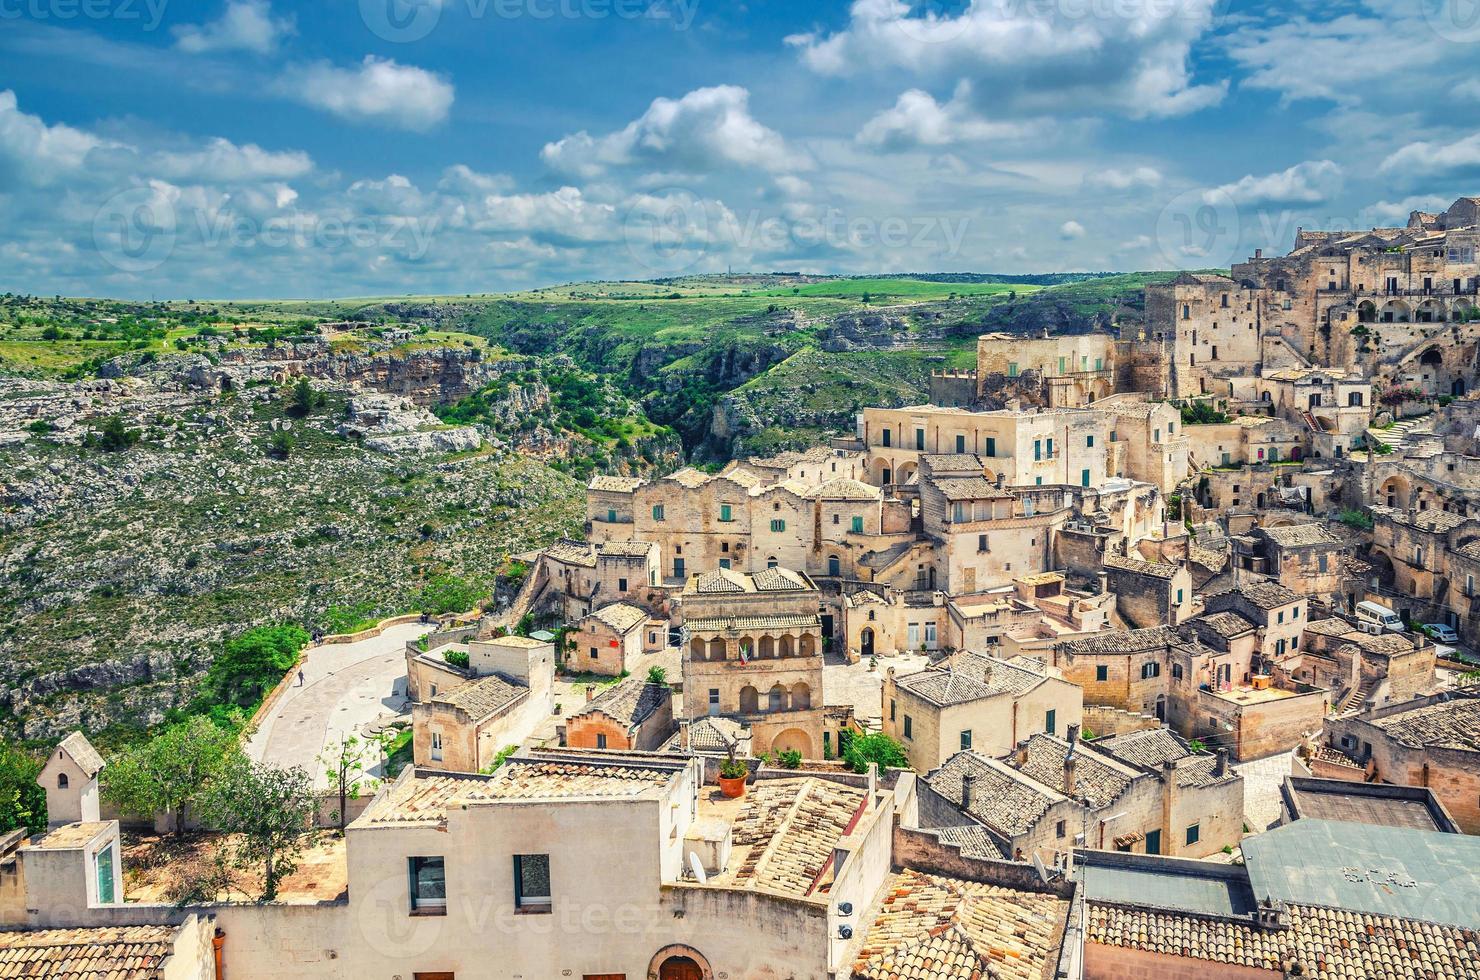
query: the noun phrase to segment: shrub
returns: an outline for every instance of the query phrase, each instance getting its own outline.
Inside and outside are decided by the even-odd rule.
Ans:
[[[909,764],[902,745],[897,741],[883,732],[877,732],[852,737],[843,753],[844,761],[858,773],[867,772],[869,763],[876,763],[881,770],[887,768],[905,768]]]
[[[719,773],[722,778],[729,779],[742,778],[748,776],[749,771],[747,766],[743,761],[736,759],[727,759],[720,763]]]
[[[444,661],[454,666],[467,670],[470,666],[470,657],[468,653],[463,651],[449,650],[443,653]]]
[[[105,420],[100,428],[95,431],[96,445],[106,452],[120,452],[128,450],[140,441],[141,435],[140,430],[127,428],[121,416],[114,415]]]
[[[657,685],[666,685],[666,669],[659,666],[654,666],[649,669],[647,676],[647,683]]]
[[[1341,512],[1339,516],[1340,522],[1354,529],[1368,531],[1372,531],[1374,527],[1374,520],[1368,511],[1357,509],[1348,509]]]
[[[289,432],[283,431],[276,431],[271,438],[269,450],[270,455],[281,460],[287,460],[291,455],[295,447],[295,441]]]
[[[783,768],[795,770],[800,768],[802,760],[802,755],[800,751],[796,750],[783,750],[778,753],[776,761],[779,766]]]
[[[310,640],[309,634],[295,624],[256,627],[226,643],[207,671],[197,703],[200,713],[214,713],[217,708],[237,707],[250,710],[258,705],[267,691],[274,687],[297,662],[299,653]]]
[[[437,615],[470,611],[475,607],[481,597],[479,589],[471,583],[449,574],[432,577],[423,588],[417,602],[418,610],[429,615]]]

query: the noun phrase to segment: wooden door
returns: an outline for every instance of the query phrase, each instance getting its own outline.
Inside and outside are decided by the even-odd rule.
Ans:
[[[455,980],[455,974],[451,972],[418,972],[413,975],[415,980]]]
[[[660,980],[703,980],[702,970],[696,962],[686,957],[676,957],[665,962],[660,970]]]

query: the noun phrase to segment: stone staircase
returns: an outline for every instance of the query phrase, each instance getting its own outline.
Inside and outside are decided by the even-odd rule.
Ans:
[[[1344,717],[1360,713],[1371,695],[1377,683],[1377,679],[1368,679],[1352,691],[1340,708],[1338,714]]]
[[[1394,455],[1401,456],[1416,445],[1421,438],[1431,433],[1432,416],[1400,420],[1388,429],[1369,428],[1367,435],[1369,442],[1375,440],[1391,447]]]

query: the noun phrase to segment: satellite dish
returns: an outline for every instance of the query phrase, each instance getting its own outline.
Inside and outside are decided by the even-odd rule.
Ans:
[[[1049,873],[1045,867],[1036,851],[1032,855],[1031,861],[1032,865],[1042,881],[1046,883],[1051,880]]]
[[[707,883],[707,874],[699,858],[697,853],[690,851],[689,858],[690,867],[698,883],[702,885]]]

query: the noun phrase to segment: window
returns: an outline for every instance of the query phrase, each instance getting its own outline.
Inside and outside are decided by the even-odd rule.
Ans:
[[[835,526],[840,523],[840,515],[836,514],[832,514],[832,522]]]
[[[1186,320],[1190,320],[1190,305],[1184,304],[1182,308],[1182,319]]]
[[[1178,589],[1176,592],[1176,601],[1180,606],[1184,601],[1184,590]]]
[[[1045,714],[1045,732],[1050,735],[1056,734],[1056,709],[1048,709]]]
[[[1009,363],[1008,368],[1008,375],[1011,379],[1017,377],[1019,373],[1019,365],[1016,363]]]
[[[1095,435],[1088,435],[1086,438],[1086,444],[1087,448],[1094,448],[1095,444]]]
[[[959,434],[955,436],[956,450],[957,453],[966,453],[966,436]]]
[[[589,657],[594,660],[599,659],[599,653],[598,648],[593,646],[589,648]]]
[[[1200,828],[1199,824],[1194,824],[1187,827],[1185,835],[1185,846],[1191,846],[1197,844],[1200,839]]]
[[[652,507],[652,516],[654,521],[662,522],[665,518],[664,505],[659,504]]]
[[[829,556],[827,564],[829,577],[839,577],[841,574],[841,568],[840,559],[836,556]]]
[[[985,534],[980,534],[978,537],[978,552],[988,552],[989,550],[988,536]]]
[[[953,523],[963,523],[968,521],[967,510],[967,506],[964,502],[958,501],[953,503],[952,516]]]
[[[1056,833],[1056,837],[1061,839],[1066,836],[1066,820],[1058,820],[1055,827]]]
[[[598,733],[596,740],[596,748],[601,749],[606,749],[608,746],[607,735],[603,733]]]
[[[892,443],[892,434],[890,430],[886,429],[882,433],[882,446],[886,447],[890,447]]]
[[[515,901],[516,909],[527,912],[549,912],[552,904],[549,855],[514,855],[515,891]]]
[[[1277,615],[1277,624],[1283,624],[1285,620],[1285,613],[1281,610]]]
[[[1042,440],[1034,440],[1034,457],[1035,461],[1041,461],[1043,457],[1042,454]]]
[[[444,857],[412,857],[408,859],[410,883],[410,909],[412,914],[427,915],[446,915],[447,900]]]
[[[607,514],[607,523],[617,523],[617,511],[614,509],[608,509]]]
[[[771,531],[779,533],[785,531],[786,527],[786,522],[782,519],[773,519],[770,524]]]
[[[441,732],[431,732],[431,757],[433,762],[439,762],[443,760],[443,741]]]
[[[1178,680],[1183,679],[1183,667],[1179,664],[1172,664],[1171,673],[1173,679]]]
[[[896,701],[891,698],[889,708],[889,716],[891,721],[896,720]]]
[[[987,457],[992,458],[996,456],[996,439],[992,437],[987,437],[985,440],[985,454]]]
[[[624,592],[628,591],[628,580],[625,578],[619,578],[618,583],[619,588],[618,589],[619,592]]]
[[[99,904],[112,905],[116,900],[113,846],[109,845],[96,854],[96,873],[97,895]]]
[[[1153,441],[1157,443],[1161,442],[1161,430],[1158,428],[1154,430],[1154,436]]]
[[[716,715],[720,713],[720,693],[719,689],[709,689],[708,694],[708,715]]]
[[[675,578],[681,579],[685,577],[685,561],[681,558],[675,558],[673,561],[673,574]]]
[[[860,534],[864,532],[864,520],[862,516],[854,516],[851,520],[851,533]]]
[[[908,715],[904,715],[903,736],[906,739],[912,739],[912,717]]]
[[[972,746],[972,730],[962,730],[959,737],[961,750],[969,750]]]
[[[1160,676],[1160,665],[1156,662],[1143,663],[1142,674],[1143,680],[1156,678]]]
[[[1050,459],[1054,458],[1054,446],[1053,439],[1050,438],[1045,441],[1046,456]]]
[[[1098,665],[1096,668],[1096,682],[1104,682],[1108,680],[1108,665]]]
[[[916,450],[923,451],[926,447],[926,436],[925,429],[918,427],[915,431],[915,446]]]
[[[728,570],[732,568],[732,563],[730,558],[723,558],[719,560],[719,568]]]
[[[730,522],[733,520],[732,505],[728,504],[722,504],[720,510],[720,521],[725,522]]]
[[[1328,555],[1320,555],[1317,560],[1318,568],[1318,572],[1323,574],[1328,572]]]
[[[69,788],[69,778],[67,774],[63,773],[58,775],[57,782],[57,788],[60,790],[64,790]]]
[[[1090,487],[1091,483],[1091,470],[1085,468],[1082,472],[1082,486],[1086,488]]]

